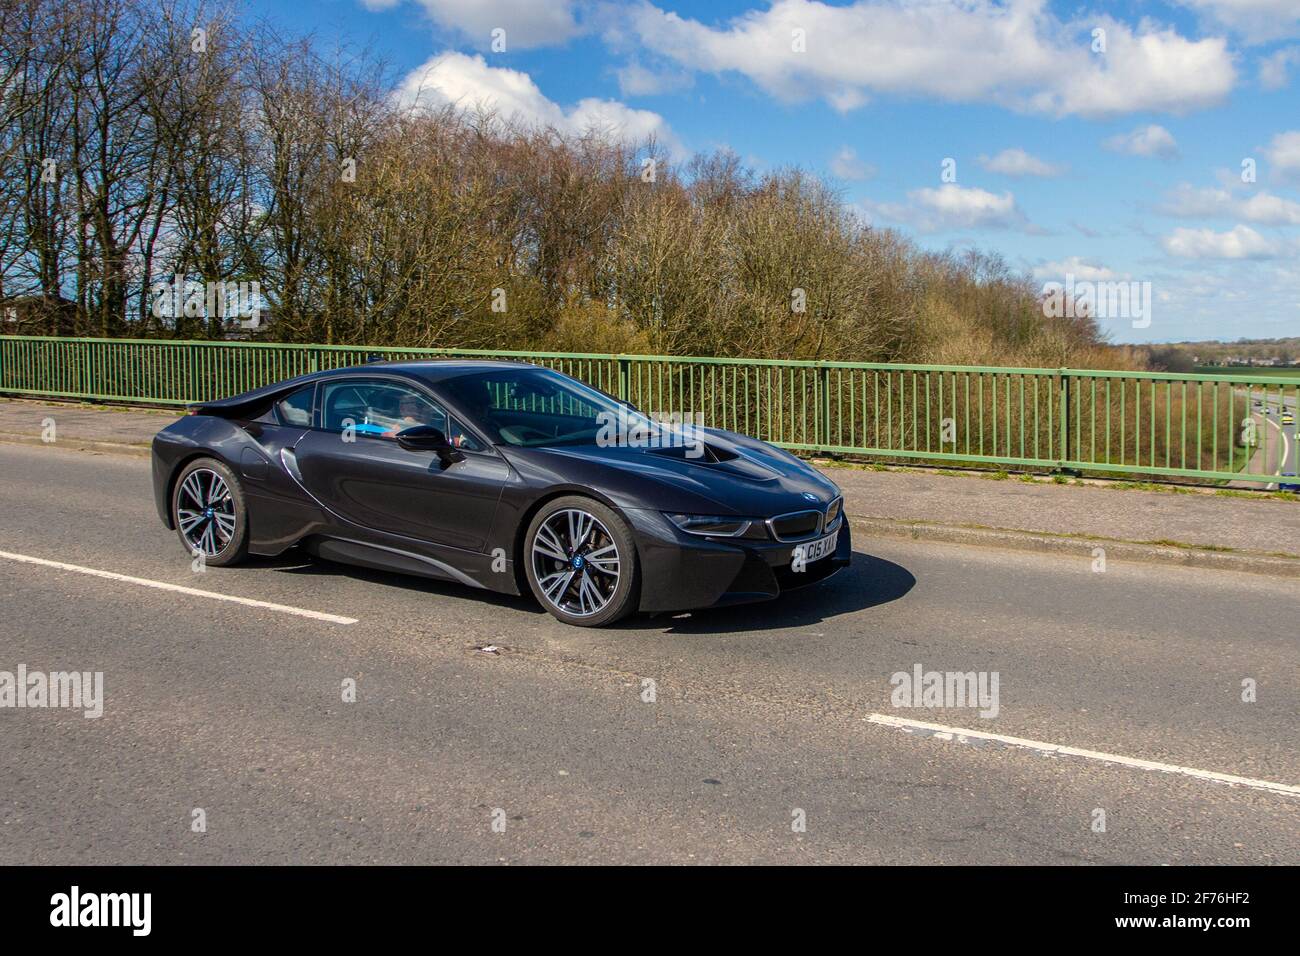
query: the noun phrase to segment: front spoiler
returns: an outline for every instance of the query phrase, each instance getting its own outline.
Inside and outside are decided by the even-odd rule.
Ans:
[[[847,520],[842,520],[835,553],[808,565],[804,572],[794,572],[790,566],[794,545],[775,542],[708,539],[680,531],[658,512],[642,509],[624,509],[636,538],[641,568],[640,611],[649,612],[683,611],[764,601],[776,598],[783,592],[821,582],[851,563],[852,547],[851,533]]]

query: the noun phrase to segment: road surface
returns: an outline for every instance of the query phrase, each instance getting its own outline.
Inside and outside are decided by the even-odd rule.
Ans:
[[[1296,583],[1283,578],[1110,562],[1102,572],[1092,552],[1062,557],[914,542],[857,540],[856,565],[830,581],[772,604],[674,617],[638,618],[607,632],[564,627],[527,601],[292,557],[199,573],[153,513],[146,460],[0,444],[0,670],[103,672],[103,716],[92,720],[71,709],[0,709],[0,863],[583,863],[587,862],[934,863],[1300,863],[1300,761],[1294,739],[1300,710]],[[999,675],[996,718],[969,707],[895,707],[891,675],[929,669]],[[1032,741],[1029,745],[914,729],[922,723]],[[281,607],[222,600],[156,586],[167,585]],[[1215,773],[1247,778],[1247,784],[1216,783]]]

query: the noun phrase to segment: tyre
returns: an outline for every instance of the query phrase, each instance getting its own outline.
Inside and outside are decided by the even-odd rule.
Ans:
[[[248,548],[248,527],[247,510],[241,485],[231,469],[216,459],[202,458],[189,463],[177,477],[172,494],[172,518],[183,545],[192,558],[201,557],[206,565],[222,567],[237,564],[246,557]]]
[[[626,523],[611,509],[592,499],[580,496],[566,496],[547,503],[533,518],[524,540],[524,561],[528,582],[535,597],[557,620],[578,626],[593,627],[611,624],[636,610],[639,565],[634,542]]]

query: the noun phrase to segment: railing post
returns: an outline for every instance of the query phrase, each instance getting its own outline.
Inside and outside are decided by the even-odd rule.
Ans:
[[[93,367],[96,354],[96,349],[94,343],[87,343],[85,349],[81,351],[80,360],[78,364],[83,394],[89,397],[94,395],[94,371]],[[53,380],[53,369],[49,368],[43,377],[46,382]],[[49,351],[57,357],[57,348],[53,348]],[[41,353],[43,357],[45,353]]]
[[[1070,436],[1070,414],[1071,408],[1070,385],[1070,372],[1068,368],[1063,367],[1058,369],[1060,384],[1060,454],[1057,471],[1061,473],[1079,474],[1076,470],[1067,468],[1066,463],[1071,460]]]
[[[92,342],[86,351],[86,398],[94,402],[95,395],[99,393],[99,351],[98,342]]]
[[[625,402],[629,401],[630,389],[630,360],[622,355],[617,358],[619,370],[618,399]]]
[[[187,352],[188,384],[188,395],[184,400],[188,403],[196,403],[202,401],[203,397],[198,394],[199,370],[199,346],[190,343],[184,346]]]
[[[817,435],[814,443],[822,446],[821,450],[825,451],[827,446],[831,445],[829,427],[830,421],[829,369],[823,363],[819,367],[818,382],[820,390],[819,417],[818,426],[815,430]]]

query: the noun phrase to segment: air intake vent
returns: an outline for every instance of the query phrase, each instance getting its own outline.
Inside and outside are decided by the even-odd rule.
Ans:
[[[739,456],[734,453],[707,443],[701,442],[680,446],[652,449],[650,453],[661,456],[690,462],[706,464],[713,464],[733,460]]]

